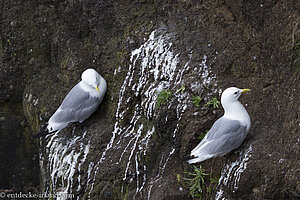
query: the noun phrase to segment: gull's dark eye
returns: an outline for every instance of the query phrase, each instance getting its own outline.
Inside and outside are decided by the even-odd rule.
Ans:
[[[235,95],[239,93],[237,91],[233,93],[235,94]]]

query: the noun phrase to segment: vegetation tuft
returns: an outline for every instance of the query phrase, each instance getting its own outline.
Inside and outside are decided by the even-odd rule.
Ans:
[[[189,190],[189,194],[194,198],[197,197],[201,199],[206,195],[212,194],[210,193],[215,190],[217,185],[219,181],[219,177],[213,177],[212,174],[205,173],[205,170],[200,166],[199,168],[195,166],[193,166],[193,172],[185,172],[183,173],[187,175],[185,177],[181,177],[181,175],[177,173],[177,181],[179,182],[185,187]]]
[[[216,98],[212,98],[210,101],[205,104],[205,106],[213,106],[213,108],[218,108],[220,105],[220,101]]]
[[[159,92],[157,99],[156,107],[158,108],[162,105],[166,104],[168,100],[172,95],[171,91],[169,90],[163,90]]]
[[[204,99],[202,97],[198,97],[194,96],[192,98],[193,102],[197,108],[198,107],[200,106],[200,102]]]
[[[182,84],[181,88],[176,91],[176,94],[180,92],[182,94],[185,90],[185,86],[183,85]]]
[[[205,136],[209,130],[206,130],[205,133],[201,133],[197,138],[198,139],[201,141]]]

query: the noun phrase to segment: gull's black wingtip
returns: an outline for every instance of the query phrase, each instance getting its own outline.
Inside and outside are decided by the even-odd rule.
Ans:
[[[44,137],[50,133],[47,131],[42,131],[44,132],[39,132],[35,134],[32,135],[32,138],[37,139],[43,137]]]
[[[42,125],[40,126],[39,131],[38,133],[32,135],[32,138],[37,139],[43,137],[44,137],[49,134],[50,134],[47,128],[47,124]]]
[[[180,160],[183,162],[187,162],[191,159],[196,158],[195,156],[191,156],[190,154],[186,155]]]

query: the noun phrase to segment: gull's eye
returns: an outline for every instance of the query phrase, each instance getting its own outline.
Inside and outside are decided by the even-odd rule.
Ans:
[[[239,93],[237,91],[233,93],[236,95]]]

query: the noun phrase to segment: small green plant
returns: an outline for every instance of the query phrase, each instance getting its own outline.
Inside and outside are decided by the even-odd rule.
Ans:
[[[192,98],[193,102],[197,108],[198,107],[201,106],[199,105],[200,103],[203,99],[202,97],[198,97],[194,96]]]
[[[168,100],[172,95],[171,91],[169,90],[163,90],[159,92],[157,99],[156,107],[158,107],[158,108],[162,105],[166,104],[166,103]]]
[[[182,175],[178,174],[176,176],[177,181],[181,183],[181,176]]]
[[[197,138],[197,139],[202,140],[205,136],[205,134],[200,134]]]
[[[205,104],[205,106],[209,106],[212,105],[214,109],[215,108],[218,108],[220,105],[220,101],[216,98],[212,98],[210,101]]]
[[[193,197],[197,197],[201,198],[203,195],[205,191],[205,177],[209,175],[210,174],[204,173],[204,169],[200,168],[195,167],[197,166],[192,166],[194,167],[194,171],[192,173],[190,172],[185,172],[185,175],[186,173],[188,177],[183,177],[183,183],[189,190],[189,194]]]
[[[194,164],[193,168],[193,172],[185,172],[183,173],[187,175],[187,177],[183,177],[179,174],[176,175],[177,181],[179,182],[185,187],[189,190],[189,194],[194,198],[197,197],[202,200],[202,197],[206,197],[214,191],[218,185],[219,179],[218,177],[213,177],[211,172],[210,174],[205,173],[205,170],[200,166],[198,169]]]
[[[209,130],[206,130],[205,133],[201,133],[197,138],[197,139],[202,140],[205,136]]]
[[[214,190],[215,190],[219,182],[219,177],[211,177],[210,176],[209,181],[210,182],[207,188],[207,193],[209,194]]]
[[[180,92],[181,92],[181,94],[185,91],[185,87],[186,86],[182,85],[181,88],[176,91],[176,94]]]

